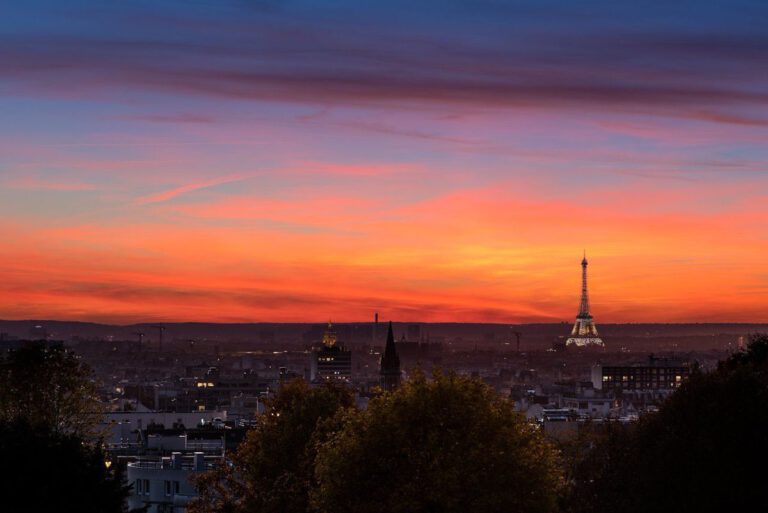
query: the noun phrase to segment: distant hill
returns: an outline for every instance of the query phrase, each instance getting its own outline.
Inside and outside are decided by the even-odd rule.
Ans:
[[[530,324],[438,323],[397,323],[393,324],[397,339],[404,335],[409,341],[424,340],[450,342],[458,347],[465,344],[486,347],[514,342],[514,331],[521,332],[522,348],[546,348],[559,337],[567,336],[571,327],[569,323]],[[642,324],[598,324],[601,335],[609,346],[617,347],[625,342],[636,344],[655,339],[662,341],[678,340],[685,341],[684,346],[721,347],[725,344],[735,343],[738,337],[758,332],[768,332],[768,324],[722,323]],[[165,327],[164,338],[168,342],[183,340],[204,340],[215,342],[266,343],[274,346],[285,343],[312,342],[321,336],[325,323],[161,323]],[[157,325],[149,323],[114,325],[85,322],[46,320],[0,320],[0,338],[40,339],[45,338],[68,341],[74,339],[136,340],[140,331],[148,342],[159,338]],[[373,341],[373,323],[340,323],[335,325],[341,340],[351,343],[365,343]],[[377,342],[385,335],[386,323],[380,322],[377,331]]]

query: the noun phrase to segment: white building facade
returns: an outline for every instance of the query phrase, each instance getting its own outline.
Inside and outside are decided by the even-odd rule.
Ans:
[[[184,513],[188,502],[197,496],[192,480],[195,474],[208,470],[213,466],[206,462],[204,453],[196,452],[190,457],[185,457],[179,452],[175,452],[169,457],[164,457],[159,461],[139,461],[128,463],[126,476],[128,483],[132,487],[128,500],[129,509],[141,508],[148,505],[147,513]]]

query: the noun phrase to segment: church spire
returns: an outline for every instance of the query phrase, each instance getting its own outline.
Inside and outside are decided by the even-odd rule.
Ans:
[[[400,362],[395,343],[392,323],[390,320],[389,324],[385,348],[380,362],[381,384],[382,390],[391,391],[399,386],[401,377]]]

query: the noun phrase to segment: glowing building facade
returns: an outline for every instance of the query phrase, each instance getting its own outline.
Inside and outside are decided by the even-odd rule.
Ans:
[[[337,335],[333,325],[329,322],[323,337],[323,344],[319,351],[314,352],[311,364],[311,381],[315,382],[332,381],[336,381],[349,382],[351,378],[352,362],[351,351],[346,350],[343,346],[338,343]]]

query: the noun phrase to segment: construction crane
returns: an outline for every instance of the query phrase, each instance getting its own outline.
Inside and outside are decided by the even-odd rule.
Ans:
[[[518,331],[514,331],[513,334],[515,335],[516,339],[516,346],[517,352],[519,355],[520,351],[520,341],[522,333]]]
[[[151,326],[151,327],[158,330],[159,336],[159,340],[158,351],[162,353],[163,340],[164,332],[166,328],[164,327],[166,326],[158,325]]]
[[[133,335],[138,336],[139,346],[139,351],[141,351],[145,334],[143,332],[139,331],[135,332],[134,331]]]

